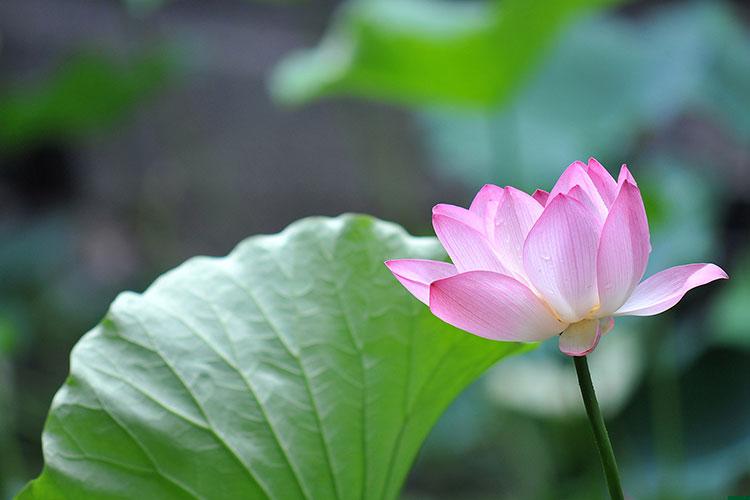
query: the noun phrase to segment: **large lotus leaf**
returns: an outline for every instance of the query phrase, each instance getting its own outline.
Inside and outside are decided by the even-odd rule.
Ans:
[[[367,1],[349,1],[339,12],[326,36],[317,48],[293,53],[278,66],[271,80],[272,93],[282,102],[299,103],[329,94],[347,94],[412,104],[452,104],[480,107],[502,103],[528,74],[563,25],[580,11],[610,3],[615,0],[505,0],[501,2],[453,2],[445,0],[397,0]]]
[[[29,484],[20,498],[324,498],[395,498],[418,449],[436,419],[459,392],[497,360],[523,349],[521,345],[488,341],[459,331],[436,319],[393,280],[382,261],[393,257],[444,258],[436,239],[411,237],[398,226],[363,216],[343,216],[335,219],[312,218],[297,222],[278,235],[251,237],[225,258],[195,258],[161,277],[144,294],[126,293],[119,296],[100,325],[84,336],[71,353],[71,375],[54,399],[42,439],[46,464],[40,477]]]

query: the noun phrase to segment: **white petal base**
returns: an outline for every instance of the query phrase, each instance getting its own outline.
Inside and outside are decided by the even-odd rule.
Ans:
[[[597,345],[602,333],[599,319],[593,319],[589,320],[585,320],[569,325],[567,329],[560,335],[559,342],[559,347],[562,352],[569,356],[584,356],[593,350]]]

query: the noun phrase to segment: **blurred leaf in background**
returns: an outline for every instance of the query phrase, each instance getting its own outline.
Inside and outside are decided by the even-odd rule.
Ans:
[[[68,139],[99,130],[117,120],[140,100],[148,96],[166,80],[172,66],[169,58],[164,52],[153,52],[133,58],[125,63],[116,62],[109,56],[91,53],[79,54],[63,62],[57,70],[39,83],[32,85],[18,85],[4,89],[0,95],[0,147],[6,150],[17,149],[41,139]]]
[[[583,20],[566,32],[533,79],[508,106],[493,111],[479,112],[435,110],[423,114],[422,121],[435,165],[445,176],[472,185],[496,181],[532,190],[540,185],[551,186],[562,167],[574,159],[595,156],[613,170],[620,165],[610,163],[625,158],[634,161],[632,152],[641,146],[644,138],[687,112],[704,112],[726,124],[741,123],[746,114],[738,104],[747,99],[750,76],[726,61],[737,61],[740,68],[750,64],[750,41],[730,6],[722,2],[693,2],[668,6],[637,20],[618,17],[598,17]],[[732,69],[733,85],[728,87],[723,84],[728,67]],[[721,100],[713,99],[721,92]]]
[[[582,11],[615,3],[615,0],[514,0],[479,2],[453,2],[445,0],[386,0],[382,1],[355,1],[344,3],[318,48],[298,52],[288,56],[276,69],[270,81],[271,92],[281,102],[299,104],[324,95],[345,94],[410,104],[447,104],[480,107],[492,106],[506,101],[525,79],[565,24]]]

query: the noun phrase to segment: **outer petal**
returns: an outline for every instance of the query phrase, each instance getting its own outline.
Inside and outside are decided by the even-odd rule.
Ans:
[[[579,161],[570,165],[560,177],[550,193],[549,200],[553,199],[559,194],[568,194],[574,187],[579,186],[589,199],[599,215],[602,222],[606,217],[607,211],[607,207],[598,190],[587,172],[588,166]]]
[[[469,210],[483,219],[488,215],[488,203],[491,202],[497,202],[499,203],[503,196],[504,192],[503,188],[492,184],[485,184],[477,194],[471,204]],[[489,211],[491,212],[492,208],[490,208]]]
[[[584,356],[592,351],[596,346],[602,334],[599,319],[589,319],[572,324],[560,335],[559,342],[559,347],[562,352],[570,356]]]
[[[639,316],[648,316],[658,314],[674,306],[691,289],[719,279],[728,279],[728,275],[717,265],[700,263],[673,267],[660,272],[652,276],[641,283],[624,305],[615,312],[616,316],[630,315]]]
[[[611,175],[594,157],[588,159],[587,172],[596,187],[605,204],[609,207],[614,201],[617,195],[617,183]]]
[[[597,280],[600,308],[598,315],[610,315],[624,304],[643,276],[647,265],[650,249],[648,223],[639,188],[625,180],[616,199],[612,205],[606,221],[602,229],[597,256]]]
[[[567,325],[556,320],[542,301],[527,287],[511,277],[486,271],[474,271],[435,281],[430,287],[430,308],[435,315],[450,324],[479,336],[495,340],[518,341],[535,341],[550,338],[564,329]]]
[[[427,305],[429,302],[429,287],[431,283],[437,280],[455,275],[457,271],[454,265],[448,263],[430,260],[412,259],[387,260],[385,264],[401,284],[418,299]]]
[[[488,227],[487,232],[488,238],[505,268],[523,281],[527,280],[523,264],[523,249],[525,240],[531,228],[543,212],[543,207],[526,193],[511,187],[507,187],[502,201],[495,213],[494,220],[488,220]]]
[[[537,189],[532,195],[532,197],[544,207],[546,204],[549,198],[549,193],[546,191],[539,189]]]
[[[464,208],[448,204],[438,204],[432,209],[433,216],[438,215],[445,216],[455,220],[482,233],[484,232],[484,228],[485,226],[483,218],[471,211]]]
[[[564,321],[575,322],[585,317],[598,302],[596,286],[596,257],[598,242],[598,222],[594,215],[587,211],[579,201],[564,195],[560,195],[551,200],[534,226],[529,233],[524,246],[523,258],[525,271],[531,282]]]
[[[475,270],[487,270],[504,273],[508,272],[498,259],[484,233],[484,225],[480,217],[467,210],[448,205],[437,205],[433,210],[433,226],[439,240],[448,253],[459,272],[463,272]]]

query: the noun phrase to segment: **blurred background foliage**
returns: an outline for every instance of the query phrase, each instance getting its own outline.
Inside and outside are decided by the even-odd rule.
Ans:
[[[7,90],[0,104],[0,123],[4,124],[0,132],[0,147],[7,151],[52,136],[62,139],[73,139],[78,135],[94,132],[128,111],[133,102],[145,96],[161,82],[166,73],[166,60],[151,54],[144,55],[122,67],[106,56],[94,54],[78,54],[66,61],[55,71],[36,86],[24,84],[15,89]]]
[[[425,103],[489,106],[501,104],[515,89],[568,20],[586,8],[614,2],[602,0],[556,0],[545,2],[518,0],[479,3],[436,0],[352,1],[339,9],[323,41],[316,50],[293,53],[276,71],[271,85],[277,98],[284,102],[297,103],[327,94],[349,94],[391,100],[411,105]]]
[[[154,277],[194,254],[224,254],[245,235],[277,231],[303,215],[361,211],[401,223],[414,233],[430,235],[429,210],[437,201],[466,205],[482,183],[549,188],[567,163],[594,155],[614,173],[624,161],[633,169],[646,198],[654,250],[648,272],[688,262],[713,261],[728,269],[731,281],[694,291],[674,310],[655,319],[620,321],[591,359],[592,368],[631,497],[701,499],[750,493],[750,135],[750,13],[744,1],[563,1],[311,0],[307,2],[179,1],[6,0],[0,4],[0,474],[0,497],[11,497],[41,466],[40,433],[52,395],[66,377],[69,349],[101,316],[120,289],[142,290]],[[569,362],[550,344],[498,367],[458,399],[429,437],[404,492],[404,498],[602,498],[603,484]]]

